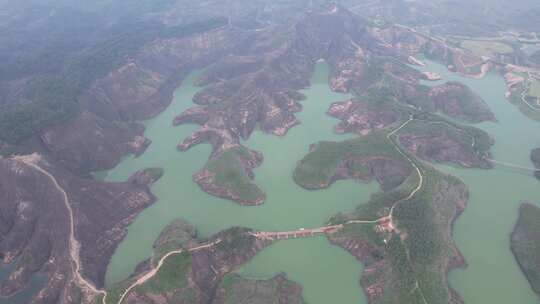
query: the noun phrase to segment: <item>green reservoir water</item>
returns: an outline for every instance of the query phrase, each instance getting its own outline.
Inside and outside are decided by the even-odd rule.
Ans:
[[[511,303],[528,304],[539,303],[539,299],[533,292],[518,266],[510,249],[510,235],[517,219],[519,203],[523,200],[529,200],[536,204],[540,203],[540,182],[533,177],[531,173],[497,166],[492,170],[480,170],[462,169],[449,166],[438,166],[442,170],[459,177],[469,186],[470,198],[468,207],[455,224],[454,237],[458,246],[469,264],[468,269],[452,271],[450,275],[450,282],[464,298],[466,303],[481,303],[500,304]],[[459,76],[450,72],[443,66],[429,61],[428,66],[422,70],[434,71],[442,75],[445,81],[454,80],[467,84],[487,102],[497,119],[497,123],[488,122],[476,125],[486,131],[494,138],[493,159],[528,167],[532,167],[530,152],[533,148],[540,147],[540,124],[526,117],[504,97],[506,89],[503,78],[494,72],[479,80]]]
[[[328,68],[325,64],[317,64],[310,88],[303,92],[308,98],[303,103],[304,109],[298,116],[302,123],[282,138],[257,132],[244,144],[250,148],[263,152],[265,159],[263,165],[255,170],[255,181],[267,194],[265,205],[254,207],[243,207],[229,201],[216,198],[202,192],[192,180],[192,175],[203,167],[211,151],[210,145],[200,145],[186,152],[178,152],[176,144],[196,130],[197,126],[171,127],[175,115],[192,106],[191,98],[200,88],[192,85],[198,74],[192,74],[176,92],[172,104],[159,116],[145,122],[146,128],[145,136],[154,142],[140,158],[127,157],[113,170],[98,175],[108,181],[123,181],[136,171],[146,167],[163,167],[166,175],[151,188],[159,199],[157,203],[144,211],[129,228],[129,233],[114,255],[107,272],[107,283],[111,284],[127,277],[138,263],[150,256],[152,244],[162,229],[174,218],[183,217],[195,225],[203,237],[231,226],[244,226],[264,230],[284,230],[322,226],[332,214],[354,208],[358,204],[367,201],[370,194],[378,190],[375,184],[360,184],[350,181],[341,181],[324,191],[307,191],[295,185],[291,177],[295,165],[308,151],[310,144],[322,140],[342,140],[348,137],[334,134],[332,128],[338,121],[324,114],[331,102],[343,100],[349,96],[331,92],[327,84]],[[451,283],[465,299],[467,303],[505,304],[509,303],[530,304],[539,303],[519,269],[509,249],[509,235],[516,220],[519,201],[527,199],[540,203],[540,183],[529,174],[498,167],[492,170],[461,169],[448,166],[437,166],[442,170],[460,177],[471,188],[469,206],[456,223],[455,240],[470,265],[466,270],[453,271],[450,276]],[[330,245],[324,237],[281,241],[267,248],[238,271],[249,277],[269,277],[279,272],[286,272],[290,278],[303,285],[305,298],[310,304],[348,303],[366,303],[358,282],[361,266],[352,256],[338,247]],[[533,136],[540,125],[524,116],[504,98],[505,87],[503,79],[494,73],[480,80],[464,78],[449,72],[441,65],[430,63],[424,70],[439,72],[446,80],[458,80],[469,85],[487,101],[497,117],[499,123],[485,123],[478,126],[490,133],[496,141],[493,153],[495,159],[530,166],[529,151],[540,144],[540,137]]]
[[[265,158],[262,166],[255,170],[255,182],[267,193],[267,200],[262,206],[250,207],[240,206],[233,202],[213,197],[203,192],[192,180],[192,175],[204,166],[211,152],[211,145],[199,145],[186,152],[180,152],[175,148],[178,142],[191,134],[198,126],[172,126],[173,117],[192,106],[192,97],[200,88],[191,85],[198,74],[192,74],[176,92],[174,100],[167,110],[154,119],[145,122],[146,128],[145,136],[154,141],[146,152],[138,158],[127,157],[114,169],[108,172],[101,172],[100,176],[109,181],[123,181],[138,169],[157,166],[165,168],[165,175],[153,186],[152,191],[160,199],[157,203],[144,211],[129,228],[128,234],[117,250],[108,269],[107,284],[113,283],[126,278],[138,263],[150,256],[152,244],[162,229],[175,218],[182,217],[194,224],[202,236],[208,236],[231,226],[244,226],[267,231],[289,230],[304,227],[318,227],[324,225],[330,217],[338,212],[352,209],[359,203],[367,201],[371,193],[378,191],[378,186],[374,183],[366,185],[350,181],[339,181],[329,189],[318,191],[307,191],[296,185],[292,179],[292,174],[297,162],[308,152],[310,144],[322,140],[342,140],[348,137],[334,134],[332,128],[338,121],[325,114],[331,102],[347,99],[348,95],[333,93],[327,85],[328,67],[320,63],[316,68],[311,87],[303,92],[308,97],[303,103],[303,111],[297,115],[302,124],[291,129],[283,138],[256,131],[245,144],[249,148],[263,152]],[[356,303],[364,297],[358,283],[361,267],[353,257],[338,247],[330,245],[325,238],[280,242],[268,248],[242,269],[243,273],[250,276],[267,277],[283,271],[304,286],[306,300],[313,304],[326,303],[333,299],[341,299],[340,304]]]

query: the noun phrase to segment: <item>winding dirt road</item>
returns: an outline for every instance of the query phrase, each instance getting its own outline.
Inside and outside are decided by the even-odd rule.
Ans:
[[[102,295],[106,296],[106,292],[95,287],[94,284],[84,278],[81,274],[80,249],[80,245],[75,236],[74,217],[72,208],[69,202],[68,196],[66,192],[59,184],[55,177],[47,171],[38,165],[38,163],[41,159],[40,155],[35,154],[24,156],[19,156],[12,158],[23,163],[41,173],[49,178],[55,187],[63,196],[63,201],[69,216],[69,252],[72,263],[73,280],[78,287],[83,291],[89,292],[95,295]]]
[[[117,304],[121,304],[125,298],[134,288],[143,284],[155,276],[163,265],[166,259],[173,255],[182,253],[185,249],[179,249],[170,252],[166,254],[161,258],[156,266],[148,272],[140,277],[123,292],[117,303]],[[210,243],[191,248],[186,251],[192,252],[207,248],[212,247],[220,243],[222,239],[217,239]],[[105,295],[102,302],[104,304],[106,304],[106,295]]]
[[[424,177],[421,170],[418,166],[406,153],[402,151],[398,144],[391,137],[415,120],[412,116],[401,125],[392,131],[388,133],[386,137],[401,155],[408,160],[415,169],[419,177],[419,184],[411,192],[408,196],[395,202],[392,206],[389,215],[373,220],[351,220],[339,225],[335,225],[309,229],[303,229],[295,231],[273,232],[260,232],[252,233],[250,234],[261,239],[271,239],[275,240],[284,239],[304,237],[312,237],[322,234],[333,233],[349,224],[374,224],[386,221],[390,221],[391,225],[396,226],[393,222],[393,212],[396,206],[402,202],[407,201],[414,197],[422,188],[424,183]],[[418,291],[422,299],[424,304],[428,304],[423,291],[420,286],[418,279],[415,278],[415,285],[411,292]],[[412,270],[413,269],[409,251],[405,248],[408,262]]]
[[[396,227],[393,223],[393,213],[396,206],[402,202],[407,201],[414,197],[421,189],[423,187],[424,177],[420,169],[416,163],[404,152],[400,148],[398,143],[394,142],[391,137],[405,127],[411,122],[415,120],[411,114],[410,118],[399,127],[394,130],[387,135],[387,139],[393,144],[396,149],[402,156],[406,158],[415,169],[419,177],[419,182],[417,187],[405,198],[397,201],[392,206],[388,217],[393,226]],[[422,297],[424,304],[428,304],[423,291],[420,286],[417,278],[415,278],[415,288],[413,291],[417,289]],[[414,269],[411,262],[409,250],[405,247],[408,262],[411,269]]]
[[[391,208],[389,215],[390,220],[392,221],[393,212],[396,206],[401,202],[409,200],[419,191],[420,191],[423,185],[424,178],[422,173],[420,169],[416,164],[406,153],[402,151],[398,144],[393,141],[391,137],[405,127],[411,122],[415,120],[412,116],[399,127],[394,130],[387,135],[387,139],[393,144],[396,149],[402,156],[406,158],[415,169],[419,178],[419,182],[418,185],[407,197],[396,202]]]
[[[95,285],[83,277],[81,273],[80,250],[80,244],[75,236],[74,213],[69,201],[69,198],[66,192],[60,185],[54,176],[37,164],[41,161],[41,156],[37,154],[30,155],[13,157],[14,160],[21,162],[48,177],[55,187],[62,195],[64,204],[68,212],[69,220],[69,253],[72,264],[73,279],[76,285],[86,294],[90,294],[92,298],[90,301],[97,296],[102,295],[102,304],[107,304],[107,297],[108,293],[105,290],[96,288]],[[146,282],[155,276],[163,265],[166,259],[173,255],[179,254],[185,250],[180,249],[169,252],[162,257],[154,268],[139,278],[123,292],[117,304],[121,304],[124,299],[129,293],[134,288]],[[187,252],[192,252],[215,246],[222,241],[218,239],[213,242],[188,249]]]
[[[81,275],[80,249],[80,245],[75,236],[74,217],[67,193],[59,184],[55,177],[37,164],[40,160],[40,156],[36,154],[26,156],[20,156],[13,158],[33,168],[48,177],[58,191],[62,194],[67,211],[69,215],[69,225],[70,229],[69,236],[69,251],[73,266],[73,273],[75,282],[82,290],[91,292],[94,296],[98,295],[102,295],[102,304],[107,304],[107,297],[108,293],[104,290],[98,289]],[[423,186],[423,180],[424,178],[420,169],[416,164],[394,141],[390,138],[415,119],[411,116],[407,121],[391,132],[387,134],[387,138],[394,146],[400,154],[408,160],[415,169],[419,177],[419,182],[417,187],[405,198],[398,201],[391,207],[389,215],[375,220],[354,220],[348,221],[343,225],[327,226],[318,228],[288,232],[259,232],[251,235],[261,238],[275,238],[280,239],[281,236],[297,235],[306,236],[313,236],[322,233],[331,233],[347,224],[373,224],[388,220],[393,222],[393,212],[396,206],[400,203],[411,199]],[[143,284],[155,276],[163,265],[166,259],[173,255],[181,254],[185,249],[178,249],[167,253],[159,260],[158,264],[149,271],[141,276],[122,293],[116,304],[121,304],[133,289]],[[218,239],[213,242],[186,250],[192,252],[214,246],[222,241]],[[427,303],[417,280],[415,289],[418,289],[425,303]]]

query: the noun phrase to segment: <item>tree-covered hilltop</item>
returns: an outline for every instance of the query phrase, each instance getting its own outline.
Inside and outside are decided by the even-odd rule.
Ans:
[[[237,146],[213,155],[203,169],[194,176],[194,180],[198,183],[202,190],[216,196],[232,200],[243,205],[258,205],[264,202],[266,195],[253,181],[254,177],[252,169],[259,166],[262,161],[262,154],[248,149],[242,146]]]
[[[126,303],[136,302],[141,303],[206,303],[219,304],[238,303],[244,299],[249,299],[255,303],[274,303],[278,300],[288,300],[280,303],[299,304],[303,303],[301,295],[302,290],[300,286],[281,275],[269,280],[251,280],[232,273],[268,245],[271,241],[263,241],[252,235],[252,229],[240,227],[233,227],[222,231],[206,239],[197,238],[195,228],[183,220],[175,220],[163,230],[154,245],[154,254],[152,259],[142,264],[133,276],[107,289],[106,303],[117,304],[121,298]],[[138,279],[146,276],[146,280],[137,283]]]
[[[447,274],[452,269],[466,264],[452,238],[452,224],[466,206],[468,198],[468,190],[465,184],[457,178],[441,172],[426,162],[449,162],[468,167],[490,168],[486,159],[493,142],[487,133],[474,127],[461,125],[436,114],[419,111],[382,97],[370,95],[330,107],[334,115],[345,108],[353,108],[355,117],[368,117],[376,122],[376,117],[365,114],[382,115],[390,110],[399,114],[396,121],[382,128],[372,126],[368,134],[340,142],[321,142],[313,145],[311,150],[298,164],[294,173],[294,180],[301,186],[311,189],[320,189],[330,186],[333,181],[347,178],[365,181],[375,178],[381,186],[381,191],[371,196],[369,201],[361,204],[353,211],[338,214],[330,219],[329,225],[343,225],[342,229],[328,236],[332,243],[344,248],[365,265],[360,282],[370,303],[459,303],[461,297],[448,285]],[[346,116],[347,123],[354,124],[350,118]],[[369,106],[354,106],[365,103]]]
[[[227,274],[218,288],[217,297],[213,304],[234,304],[239,303],[270,304],[276,303],[285,304],[306,304],[302,297],[302,288],[299,284],[287,279],[284,274],[280,274],[270,279],[265,280],[246,278],[235,273]]]
[[[364,271],[360,281],[371,303],[451,303],[459,297],[447,283],[447,274],[452,268],[465,266],[464,262],[452,239],[451,225],[464,208],[468,197],[467,187],[458,179],[442,173],[428,166],[420,165],[423,185],[413,197],[409,198],[409,194],[417,187],[420,178],[414,173],[400,186],[390,191],[374,194],[369,201],[350,213],[339,214],[331,220],[332,224],[347,223],[343,229],[328,237],[331,242],[346,249],[364,264]],[[362,221],[372,221],[380,219],[375,223],[362,223]]]
[[[522,271],[527,278],[535,292],[540,296],[540,212],[540,208],[530,203],[523,203],[520,207],[518,220],[511,235],[511,248]]]

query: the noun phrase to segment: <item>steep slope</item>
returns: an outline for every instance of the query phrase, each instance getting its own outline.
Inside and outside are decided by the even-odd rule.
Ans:
[[[77,303],[96,296],[96,289],[103,286],[106,267],[110,258],[116,247],[127,232],[126,228],[141,211],[155,200],[147,187],[161,175],[159,170],[138,171],[129,181],[122,183],[105,183],[74,176],[57,165],[35,154],[11,159],[0,159],[0,198],[2,219],[0,223],[0,249],[3,265],[15,265],[9,277],[1,283],[0,290],[2,296],[7,297],[21,290],[36,273],[40,273],[46,279],[33,300],[37,303]]]

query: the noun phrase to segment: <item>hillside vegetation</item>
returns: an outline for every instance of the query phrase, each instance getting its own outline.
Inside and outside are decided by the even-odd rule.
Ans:
[[[25,139],[45,127],[63,122],[79,111],[78,96],[95,81],[115,69],[145,44],[157,38],[180,37],[208,30],[225,24],[225,18],[216,18],[168,27],[158,20],[143,17],[149,14],[166,8],[172,1],[168,0],[152,1],[138,1],[136,5],[130,1],[95,1],[83,4],[70,1],[56,0],[45,3],[34,1],[26,1],[15,4],[0,4],[0,9],[6,10],[12,17],[0,23],[0,30],[4,33],[0,39],[0,59],[2,63],[0,70],[0,139],[14,144]]]
[[[520,206],[519,217],[511,237],[511,248],[519,265],[534,291],[540,296],[540,218],[540,208],[528,203],[525,203]]]

